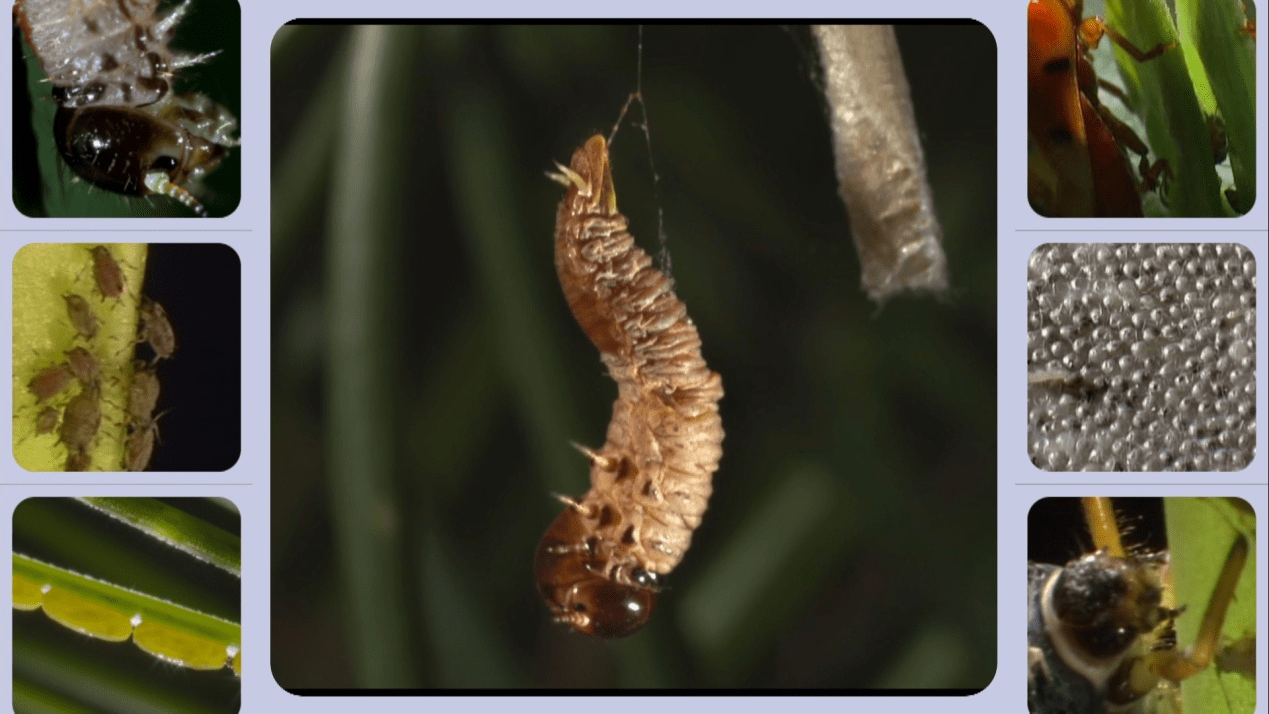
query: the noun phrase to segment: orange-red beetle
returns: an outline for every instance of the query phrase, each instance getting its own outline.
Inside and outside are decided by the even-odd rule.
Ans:
[[[1159,56],[1176,43],[1161,44],[1144,53],[1096,17],[1082,19],[1083,0],[1031,0],[1028,7],[1028,197],[1034,209],[1043,215],[1062,216],[1137,217],[1142,215],[1140,191],[1153,189],[1161,175],[1171,175],[1165,161],[1149,164],[1147,145],[1098,101],[1099,84],[1089,54],[1105,34],[1140,62]],[[1135,179],[1127,152],[1139,154],[1140,185]]]

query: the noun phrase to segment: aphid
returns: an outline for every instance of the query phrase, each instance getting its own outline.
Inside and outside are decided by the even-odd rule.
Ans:
[[[159,395],[159,383],[156,373],[151,369],[138,369],[134,374],[129,389],[129,396],[128,411],[130,422],[134,425],[140,425],[148,421],[156,406]]]
[[[1035,210],[1045,216],[1142,216],[1140,192],[1153,189],[1160,177],[1171,173],[1164,160],[1149,164],[1147,146],[1131,129],[1100,104],[1098,97],[1099,81],[1094,72],[1089,54],[1105,34],[1140,62],[1154,59],[1176,44],[1161,44],[1143,52],[1097,18],[1082,19],[1083,0],[1032,0],[1028,6],[1028,196]],[[1140,186],[1134,178],[1125,151],[1139,154]]]
[[[64,411],[60,433],[60,439],[72,453],[78,449],[87,451],[100,426],[101,419],[100,406],[100,388],[95,384],[83,388],[67,405]]]
[[[97,383],[100,376],[100,368],[96,357],[83,347],[77,347],[64,353],[67,358],[67,363],[71,371],[80,382],[85,385]]]
[[[128,437],[125,443],[124,466],[125,470],[133,472],[143,471],[147,468],[152,457],[154,444],[158,437],[158,421],[161,415],[152,419],[147,416],[144,420],[134,423],[132,432]]]
[[[1097,550],[1060,567],[1041,563],[1028,563],[1028,705],[1034,714],[1098,714],[1126,709],[1151,693],[1162,680],[1180,681],[1199,673],[1210,663],[1249,551],[1248,539],[1240,534],[1232,545],[1203,615],[1197,642],[1186,648],[1178,648],[1171,623],[1187,611],[1163,606],[1163,569],[1167,562],[1167,554],[1132,554],[1124,550],[1109,498],[1085,498],[1085,514]],[[1144,638],[1156,636],[1154,647],[1147,647]]]
[[[36,434],[41,435],[51,433],[56,429],[59,418],[58,410],[52,406],[45,406],[36,417]]]
[[[1254,635],[1250,635],[1231,642],[1222,647],[1216,654],[1214,659],[1216,667],[1222,672],[1229,673],[1235,673],[1254,681],[1256,677],[1256,639]]]
[[[45,401],[61,393],[71,382],[74,378],[74,373],[68,364],[64,362],[46,369],[37,375],[28,382],[28,390],[35,395],[38,403]]]
[[[139,342],[148,342],[155,355],[153,362],[163,359],[171,358],[176,348],[174,332],[166,312],[160,304],[148,298],[144,298],[141,302],[139,312],[141,321],[139,328]]]
[[[652,267],[650,257],[635,245],[626,218],[618,212],[606,141],[597,134],[573,154],[570,168],[557,164],[561,173],[548,175],[568,188],[556,214],[555,261],[561,286],[573,315],[599,351],[619,390],[605,445],[597,450],[578,447],[591,460],[591,488],[579,501],[559,497],[567,506],[543,535],[535,560],[535,580],[556,622],[570,624],[577,631],[601,637],[623,637],[643,627],[652,613],[661,579],[681,561],[704,511],[721,454],[722,428],[717,405],[723,394],[720,375],[709,370],[701,355],[699,334],[664,275]]]
[[[104,246],[97,246],[91,249],[94,265],[94,276],[99,291],[103,298],[120,298],[124,289],[124,278],[122,270],[108,248]]]
[[[78,333],[88,339],[92,339],[96,335],[98,323],[97,319],[91,310],[87,301],[78,295],[70,294],[63,296],[67,306],[68,317]]]
[[[60,105],[54,124],[54,135],[62,158],[80,176],[102,188],[129,195],[166,195],[203,215],[207,213],[189,189],[220,162],[227,147],[237,146],[235,118],[224,108],[202,95],[172,92],[172,82],[178,70],[212,59],[217,52],[195,55],[180,54],[167,48],[177,24],[188,10],[189,0],[160,17],[157,0],[87,3],[82,0],[21,0],[14,6],[15,17],[53,86],[53,97]]]
[[[78,472],[87,471],[91,465],[91,457],[86,447],[75,447],[68,447],[68,454],[64,469],[65,472]]]

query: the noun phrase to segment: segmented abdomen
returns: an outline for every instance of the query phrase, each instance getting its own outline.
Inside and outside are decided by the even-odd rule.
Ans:
[[[665,275],[653,268],[650,257],[635,245],[625,217],[618,213],[604,138],[596,135],[575,153],[570,169],[559,177],[571,184],[557,214],[556,267],[568,304],[582,328],[597,347],[619,390],[605,444],[593,457],[590,490],[579,502],[591,549],[604,563],[603,575],[618,582],[630,583],[630,572],[636,568],[663,575],[679,564],[707,506],[712,476],[719,463],[723,433],[717,405],[723,394],[720,376],[708,368],[702,356],[699,333]]]

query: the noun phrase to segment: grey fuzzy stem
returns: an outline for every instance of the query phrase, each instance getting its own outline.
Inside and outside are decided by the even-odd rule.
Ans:
[[[948,287],[948,277],[940,227],[936,217],[907,82],[892,25],[813,26],[824,69],[826,99],[830,108],[837,176],[861,263],[863,288],[878,303],[903,290],[942,292]]]

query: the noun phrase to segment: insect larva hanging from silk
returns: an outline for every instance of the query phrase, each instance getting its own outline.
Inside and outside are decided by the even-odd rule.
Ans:
[[[606,140],[597,134],[573,154],[570,166],[548,175],[568,188],[558,208],[555,238],[555,262],[561,286],[573,315],[599,351],[619,390],[604,446],[597,450],[578,447],[591,460],[591,489],[577,501],[559,496],[566,506],[541,539],[535,560],[535,579],[556,622],[569,624],[579,632],[602,637],[623,637],[640,629],[651,615],[662,578],[681,562],[708,503],[712,475],[720,462],[723,433],[717,405],[723,393],[721,377],[704,363],[698,332],[666,276],[651,266],[651,258],[633,243],[626,218],[618,212]]]

